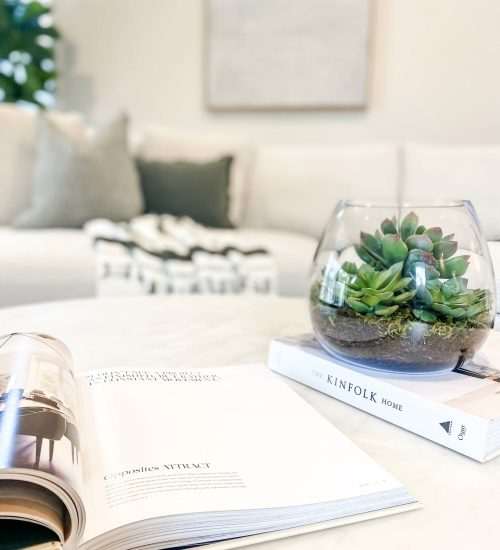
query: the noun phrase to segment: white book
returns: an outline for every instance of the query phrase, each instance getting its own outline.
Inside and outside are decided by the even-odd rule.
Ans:
[[[44,336],[19,334],[0,340],[0,546],[12,527],[7,521],[26,522],[20,532],[32,544],[59,541],[69,548],[95,549],[172,548],[212,543],[221,548],[230,548],[403,511],[417,506],[406,488],[335,428],[264,365],[173,369],[165,365],[153,370],[135,366],[87,372],[73,378],[70,353],[59,341]]]
[[[500,371],[495,367],[500,367],[500,334],[492,330],[487,341],[471,362],[446,373],[412,375],[398,374],[361,368],[348,364],[326,352],[311,334],[272,340],[269,352],[268,365],[274,371],[394,424],[481,462],[489,460],[500,454]]]

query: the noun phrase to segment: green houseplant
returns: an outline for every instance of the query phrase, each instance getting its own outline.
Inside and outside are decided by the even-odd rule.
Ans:
[[[36,105],[43,108],[50,104],[51,96],[54,89],[56,74],[54,62],[54,49],[55,41],[59,36],[57,29],[53,26],[50,16],[51,8],[39,2],[33,1],[23,2],[19,0],[0,0],[0,101],[9,102],[24,102]]]
[[[469,248],[477,252],[473,255],[459,252],[469,249],[438,226],[427,227],[420,223],[417,213],[411,210],[403,216],[386,217],[374,232],[360,231],[358,239],[340,253],[335,247],[320,245],[318,250],[323,252],[323,261],[317,256],[315,263],[316,273],[311,290],[311,316],[317,337],[328,351],[368,367],[408,371],[452,368],[472,355],[486,338],[494,317],[493,306],[494,289],[491,262],[484,242],[480,239]],[[461,234],[475,216],[466,217],[467,209],[465,204],[460,227]],[[470,269],[474,279],[482,284],[472,286],[467,276]],[[350,249],[351,257],[343,261],[337,261]]]

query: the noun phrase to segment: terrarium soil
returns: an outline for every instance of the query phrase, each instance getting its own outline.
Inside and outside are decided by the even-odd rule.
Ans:
[[[405,330],[397,332],[390,331],[390,319],[368,320],[349,308],[338,308],[317,304],[311,310],[314,326],[326,343],[331,345],[334,351],[361,362],[403,366],[435,367],[441,365],[458,365],[465,359],[473,356],[475,350],[479,348],[489,334],[489,327],[484,325],[459,327],[451,325],[445,336],[432,332],[432,325],[414,319],[407,319]]]

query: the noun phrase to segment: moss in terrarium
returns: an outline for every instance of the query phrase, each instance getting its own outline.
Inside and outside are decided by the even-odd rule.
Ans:
[[[414,326],[416,322],[423,323],[413,316],[412,308],[401,308],[390,316],[384,317],[378,316],[374,314],[356,314],[356,316],[365,323],[379,327],[383,336],[395,337],[403,337],[407,335],[409,330]],[[452,338],[455,329],[464,329],[489,328],[487,316],[480,320],[471,321],[465,320],[459,321],[445,320],[439,319],[432,323],[427,323],[427,334],[436,335],[445,338]],[[330,325],[334,326],[337,321],[337,315],[329,315]]]

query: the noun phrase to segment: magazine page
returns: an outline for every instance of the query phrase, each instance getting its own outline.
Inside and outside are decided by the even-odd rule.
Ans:
[[[22,487],[22,482],[38,485],[53,493],[55,500],[64,506],[52,506],[49,522],[46,509],[40,504],[42,499],[27,499],[23,501],[27,508],[24,517],[21,506],[17,506],[17,517],[32,521],[35,507],[39,508],[37,513],[39,518],[45,517],[46,523],[67,541],[75,539],[83,527],[83,506],[79,496],[82,486],[81,444],[78,430],[76,391],[71,355],[63,343],[48,335],[33,333],[16,333],[0,337],[0,480],[14,480],[11,488]],[[7,494],[0,494],[0,519],[5,516]],[[32,488],[32,495],[39,494],[41,489]]]
[[[0,547],[27,547],[39,542],[44,542],[60,540],[64,540],[64,505],[58,497],[45,488],[35,484],[16,480],[3,480],[0,486],[0,517],[4,519],[0,525]]]
[[[83,451],[87,516],[86,541],[125,525],[156,517],[219,511],[264,509],[296,506],[357,497],[401,488],[400,484],[331,425],[263,365],[177,370],[116,369],[83,373],[77,380],[78,396],[82,406],[81,428],[86,445]]]

